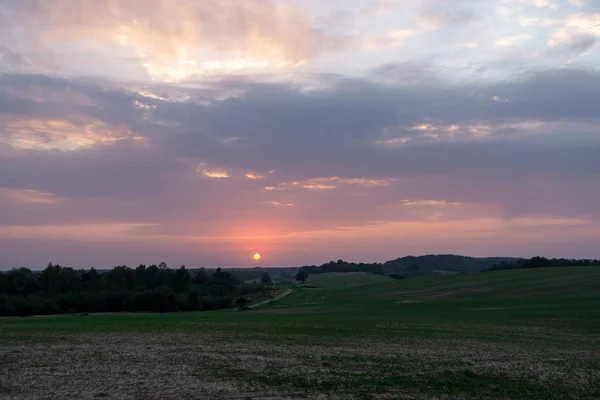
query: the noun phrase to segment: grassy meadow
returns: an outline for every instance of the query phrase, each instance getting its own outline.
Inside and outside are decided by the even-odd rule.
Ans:
[[[311,275],[306,283],[313,287],[294,287],[292,293],[271,304],[246,312],[223,311],[156,314],[117,314],[0,319],[0,398],[23,399],[33,398],[206,399],[550,399],[600,399],[600,267],[572,267],[501,271],[397,280],[367,273]]]

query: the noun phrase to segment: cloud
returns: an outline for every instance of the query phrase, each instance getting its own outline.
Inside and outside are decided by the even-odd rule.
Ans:
[[[435,207],[444,208],[450,206],[458,206],[463,203],[457,202],[450,202],[443,200],[403,200],[402,203],[405,206],[416,206]]]
[[[465,25],[476,19],[474,11],[470,9],[462,2],[449,4],[446,2],[434,0],[428,0],[422,2],[413,10],[414,16],[412,23],[401,26],[386,32],[367,36],[362,38],[362,48],[370,50],[374,50],[404,46],[408,39],[412,38],[416,41],[419,36],[434,32],[442,29]],[[396,3],[374,3],[375,10],[385,9],[396,6]]]
[[[360,16],[363,19],[370,19],[381,15],[382,14],[391,12],[395,10],[401,6],[402,2],[399,0],[369,0],[365,8],[361,11]]]
[[[422,31],[418,29],[396,29],[383,34],[375,35],[370,37],[366,37],[363,41],[363,47],[366,49],[380,49],[385,48],[402,46],[407,38],[420,34]]]
[[[195,265],[205,262],[243,265],[247,255],[259,249],[280,265],[310,262],[307,253],[322,261],[341,255],[369,261],[394,257],[404,252],[559,253],[581,255],[595,251],[600,227],[598,175],[600,80],[598,70],[596,3],[561,0],[345,1],[343,10],[327,2],[270,1],[62,0],[0,0],[0,223],[2,260],[7,263],[62,261],[117,263],[165,259]]]
[[[383,227],[373,221],[387,221],[386,232],[398,238],[416,224],[426,222],[446,233],[453,227],[464,226],[467,238],[479,221],[494,220],[486,234],[492,240],[500,232],[507,232],[501,222],[531,218],[547,221],[585,220],[587,225],[568,225],[569,229],[591,233],[600,218],[597,207],[600,195],[596,182],[600,170],[596,158],[600,145],[597,133],[600,78],[595,72],[578,69],[535,71],[500,82],[451,83],[442,77],[397,83],[368,78],[319,77],[328,84],[326,89],[311,93],[284,82],[268,83],[235,77],[184,87],[124,84],[98,79],[73,79],[14,74],[0,77],[1,120],[6,124],[16,121],[66,121],[76,132],[93,120],[107,132],[125,132],[144,138],[144,144],[129,139],[72,148],[69,152],[35,146],[25,149],[0,140],[0,186],[22,194],[31,189],[56,196],[36,195],[41,199],[61,199],[53,203],[6,202],[0,221],[5,237],[13,227],[20,227],[11,251],[23,253],[27,243],[39,245],[56,231],[69,240],[77,236],[77,226],[97,226],[104,233],[99,240],[108,243],[111,236],[134,242],[181,243],[176,251],[192,260],[216,250],[191,244],[208,240],[226,247],[230,237],[276,247],[276,241],[285,241],[288,250],[300,245],[315,245],[305,237],[338,227],[356,227],[352,237],[333,235],[332,244],[349,243]],[[376,142],[407,138],[404,146],[381,145]],[[204,173],[226,176],[230,179],[210,179]],[[512,225],[520,236],[529,227]],[[40,234],[25,239],[38,225]],[[135,105],[137,101],[151,106],[143,109]],[[146,250],[159,256],[158,247]],[[236,96],[220,96],[224,93],[244,93]],[[112,243],[103,249],[118,249]],[[92,232],[91,227],[78,232]]]
[[[266,186],[264,190],[271,191],[283,191],[295,189],[322,190],[334,189],[339,185],[344,185],[366,187],[388,186],[396,180],[392,178],[382,179],[350,178],[328,177],[326,178],[316,178],[299,181],[286,182],[280,183],[275,186]]]
[[[255,173],[249,172],[245,173],[245,175],[247,179],[253,180],[264,179],[265,177],[261,175]]]
[[[102,241],[136,240],[147,240],[151,238],[138,235],[136,230],[141,230],[154,226],[150,224],[105,223],[104,223],[98,224],[81,224],[71,225],[67,224],[59,225],[18,225],[14,226],[0,225],[0,237],[6,239],[49,240]]]
[[[202,173],[203,176],[211,178],[228,178],[230,177],[229,173],[227,169],[219,168],[211,168],[207,167],[205,163],[201,163],[197,166],[196,170],[201,173]]]
[[[577,13],[568,16],[563,22],[561,27],[552,34],[547,44],[546,53],[555,56],[563,56],[568,57],[581,55],[589,53],[596,44],[597,39],[600,35],[600,13],[593,14]]]
[[[102,122],[90,120],[76,124],[70,121],[60,120],[26,120],[18,119],[1,122],[5,134],[0,140],[6,142],[15,148],[48,150],[52,149],[65,150],[72,150],[100,145],[110,144],[122,140],[143,141],[144,137],[132,133],[126,129],[108,126]]]
[[[57,196],[53,193],[49,193],[31,189],[20,189],[4,188],[0,188],[0,197],[1,197],[8,201],[17,203],[34,204],[54,204],[58,201]]]
[[[519,35],[515,35],[507,36],[499,38],[495,41],[495,45],[498,46],[515,46],[520,45],[524,42],[530,39],[531,39],[531,35],[525,34],[517,34]]]
[[[322,35],[312,26],[309,18],[286,2],[275,2],[264,0],[202,2],[190,0],[182,0],[175,3],[164,0],[95,1],[57,0],[50,3],[43,0],[12,1],[4,0],[0,5],[9,10],[1,21],[5,31],[4,38],[9,41],[23,43],[20,52],[38,57],[44,53],[56,55],[55,60],[61,58],[72,61],[72,65],[61,65],[60,68],[81,67],[81,61],[55,45],[68,43],[76,49],[101,56],[110,50],[114,62],[134,60],[150,77],[168,81],[176,81],[197,74],[298,64],[314,57],[326,49],[335,46],[335,41]],[[28,36],[19,36],[23,29],[28,29]],[[12,65],[23,64],[19,59],[13,59]],[[19,54],[19,49],[13,51]]]
[[[419,24],[423,24],[429,27],[429,29],[440,29],[452,26],[458,26],[467,24],[475,20],[476,15],[473,9],[469,8],[470,4],[469,1],[458,1],[426,0],[421,3],[417,16]]]
[[[291,207],[295,206],[295,204],[291,202],[285,201],[267,201],[263,203],[266,204],[279,207]]]

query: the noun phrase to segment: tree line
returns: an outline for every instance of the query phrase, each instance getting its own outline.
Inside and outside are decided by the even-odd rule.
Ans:
[[[549,259],[545,257],[537,256],[536,257],[520,259],[510,262],[506,262],[504,261],[494,265],[489,269],[492,271],[512,269],[537,268],[560,267],[572,267],[595,266],[600,266],[600,260],[596,259],[579,259],[557,258]]]
[[[384,275],[385,272],[381,264],[375,263],[370,264],[347,262],[340,259],[337,262],[331,261],[320,266],[306,266],[300,267],[298,271],[308,275],[315,274],[335,272],[366,272]],[[299,280],[297,274],[297,280]]]
[[[433,270],[444,270],[460,272],[477,272],[491,268],[492,266],[501,262],[510,263],[518,259],[507,257],[493,257],[479,258],[448,254],[431,254],[433,255],[413,256],[407,256],[387,261],[383,263],[355,263],[342,260],[328,262],[319,266],[303,266],[298,270],[311,274],[315,274],[333,272],[365,272],[379,274],[386,274],[390,276],[400,278],[424,275],[430,274]]]
[[[50,263],[43,271],[33,271],[27,268],[20,268],[5,272],[0,272],[0,316],[20,316],[71,313],[106,312],[158,312],[215,310],[245,303],[244,296],[265,291],[265,285],[260,283],[250,283],[246,284],[231,272],[220,268],[212,271],[203,268],[191,270],[183,266],[177,269],[171,269],[164,263],[149,266],[143,265],[133,268],[126,266],[117,266],[108,271],[86,270],[79,270]]]

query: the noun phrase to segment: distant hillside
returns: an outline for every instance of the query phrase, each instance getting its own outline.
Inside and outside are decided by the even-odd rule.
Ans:
[[[346,273],[326,273],[314,275],[310,277],[306,284],[318,288],[340,288],[360,286],[391,281],[394,279],[386,276],[363,272],[348,272]]]
[[[547,268],[554,267],[577,267],[600,266],[600,259],[572,259],[558,258],[550,259],[538,256],[530,259],[520,259],[510,262],[503,261],[492,266],[490,270],[493,271],[511,269]]]
[[[399,274],[404,272],[416,274],[421,273],[429,273],[435,270],[463,272],[478,272],[490,268],[494,265],[502,263],[510,263],[515,262],[519,259],[508,257],[491,257],[479,258],[448,254],[440,255],[408,256],[385,262],[382,266],[387,273],[395,273]]]
[[[513,263],[517,261],[517,258],[505,257],[493,257],[479,258],[455,255],[426,255],[422,256],[408,256],[388,261],[384,263],[354,263],[341,260],[324,264],[320,266],[304,266],[299,269],[310,274],[316,274],[336,272],[368,272],[383,275],[416,276],[427,275],[441,271],[466,272],[477,272],[489,269],[501,263]]]

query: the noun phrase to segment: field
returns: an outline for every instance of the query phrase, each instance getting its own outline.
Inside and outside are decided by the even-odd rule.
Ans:
[[[316,288],[294,288],[293,293],[270,305],[246,312],[225,311],[196,313],[95,315],[0,320],[0,399],[52,398],[185,399],[410,399],[600,399],[600,268],[547,268],[396,280],[370,276],[310,276],[306,283]]]
[[[378,283],[388,282],[393,279],[385,276],[361,272],[351,272],[349,273],[325,273],[310,276],[309,280],[306,281],[306,285],[313,286],[320,288],[337,288],[361,286]]]

